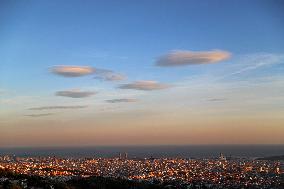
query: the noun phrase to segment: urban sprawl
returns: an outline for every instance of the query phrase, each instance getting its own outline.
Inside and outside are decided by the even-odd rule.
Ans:
[[[56,179],[63,182],[76,177],[83,177],[98,176],[116,178],[131,180],[153,182],[161,182],[174,181],[181,184],[186,184],[189,188],[196,183],[208,186],[208,188],[216,186],[222,186],[226,188],[240,188],[244,187],[267,188],[279,188],[283,187],[283,162],[279,161],[261,160],[256,160],[245,158],[226,158],[221,153],[219,158],[201,159],[167,158],[128,158],[126,153],[114,158],[68,158],[46,157],[28,157],[0,156],[0,169],[8,170],[18,174],[34,175]],[[5,181],[8,178],[1,177],[0,183]]]

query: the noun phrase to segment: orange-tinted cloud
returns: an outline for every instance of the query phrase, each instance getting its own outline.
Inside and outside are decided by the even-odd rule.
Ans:
[[[79,77],[89,75],[95,75],[94,79],[98,79],[106,81],[116,81],[125,80],[126,78],[127,77],[119,73],[116,73],[110,70],[105,69],[101,69],[88,66],[82,66],[62,65],[58,65],[60,66],[56,66],[52,67],[50,71],[55,74],[58,75],[65,77]]]
[[[230,53],[226,51],[217,50],[209,51],[194,51],[176,50],[178,51],[173,51],[160,57],[157,61],[155,65],[164,67],[169,66],[183,66],[187,65],[204,64],[214,63],[226,60],[231,57],[231,53]]]
[[[78,77],[92,74],[93,72],[94,74],[95,69],[91,67],[87,66],[65,66],[61,65],[63,66],[54,66],[51,70],[52,73],[62,76],[67,77]]]
[[[132,83],[126,84],[124,84],[118,87],[121,89],[127,89],[144,90],[148,91],[152,90],[156,90],[165,89],[171,87],[170,85],[157,82],[158,81],[153,81],[148,80],[144,81],[137,81]]]

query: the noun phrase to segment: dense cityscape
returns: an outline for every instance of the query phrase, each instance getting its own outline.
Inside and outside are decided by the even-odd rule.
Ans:
[[[245,158],[226,158],[222,153],[219,158],[202,159],[166,158],[128,158],[126,152],[113,158],[68,158],[46,157],[30,157],[0,156],[0,169],[4,170],[8,170],[16,174],[34,175],[55,180],[59,182],[65,182],[77,177],[84,178],[95,176],[100,176],[106,178],[116,178],[140,182],[156,183],[172,183],[167,187],[188,188],[283,188],[283,161],[260,160],[256,160]],[[0,186],[5,182],[10,179],[3,176],[0,179]],[[21,181],[23,188],[27,188],[23,181]]]

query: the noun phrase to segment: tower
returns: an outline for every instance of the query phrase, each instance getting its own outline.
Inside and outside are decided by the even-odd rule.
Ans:
[[[224,153],[220,153],[219,160],[223,161],[227,159],[226,158],[223,154]]]
[[[126,151],[124,154],[124,159],[127,159],[128,157],[128,155]]]

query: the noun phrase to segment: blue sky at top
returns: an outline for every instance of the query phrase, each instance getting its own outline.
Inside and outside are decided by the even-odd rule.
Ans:
[[[41,80],[47,79],[45,71],[50,66],[63,64],[72,65],[91,65],[123,72],[128,75],[130,79],[155,79],[167,81],[168,69],[154,71],[153,64],[157,57],[171,50],[184,49],[197,51],[201,50],[224,49],[231,52],[235,55],[262,52],[270,52],[277,53],[281,52],[284,46],[284,30],[282,26],[284,22],[283,3],[279,1],[142,1],[136,2],[135,1],[121,1],[1,1],[1,41],[0,49],[2,70],[13,70],[13,72],[2,72],[2,86],[9,83],[10,87],[17,88],[32,80],[33,86],[39,89]],[[177,76],[193,75],[193,71],[199,72],[194,68],[178,69],[178,73],[171,72],[171,78],[175,80]],[[52,84],[44,80],[44,88]],[[33,81],[34,76],[39,79]]]

